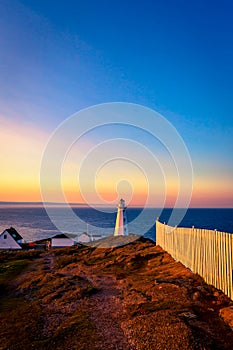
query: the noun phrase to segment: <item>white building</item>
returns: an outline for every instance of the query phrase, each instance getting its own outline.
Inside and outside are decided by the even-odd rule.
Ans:
[[[115,228],[114,232],[114,236],[123,236],[128,235],[128,227],[127,222],[126,211],[127,207],[125,205],[125,200],[122,199],[119,201],[117,214]]]
[[[23,239],[16,230],[12,227],[8,229],[7,229],[0,234],[0,249],[21,249],[23,248],[19,245],[23,242]]]
[[[76,239],[78,243],[88,243],[92,241],[92,239],[91,235],[86,232],[83,232],[83,233],[77,236]]]
[[[82,232],[84,233],[79,234],[76,238],[75,240],[79,243],[88,243],[93,241],[98,240],[102,238],[102,235],[96,234],[90,234],[86,232]]]
[[[52,248],[56,248],[69,247],[74,245],[75,243],[73,239],[69,237],[64,234],[59,234],[51,238],[51,246]]]

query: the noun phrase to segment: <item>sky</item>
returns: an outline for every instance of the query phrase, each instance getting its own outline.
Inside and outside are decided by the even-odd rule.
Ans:
[[[64,1],[0,0],[0,147],[1,172],[0,177],[0,201],[41,201],[40,186],[41,161],[47,143],[55,129],[74,113],[92,106],[112,102],[121,102],[141,105],[158,112],[174,126],[186,145],[192,161],[193,173],[192,207],[233,207],[233,163],[232,159],[233,145],[232,137],[233,133],[233,24],[232,20],[233,6],[231,1],[175,0],[159,1],[110,1]],[[148,190],[148,178],[155,204],[159,204],[156,199],[166,194],[165,204],[170,207],[174,204],[180,189],[174,165],[166,149],[144,132],[129,126],[112,126],[95,129],[87,133],[78,144],[71,149],[63,168],[63,188],[67,201],[78,202],[104,202],[112,204],[122,196],[133,205],[144,205]],[[94,148],[100,143],[112,138],[113,136],[137,142],[141,148],[141,152],[134,146],[139,158],[149,158],[143,170],[138,164],[120,159],[105,164],[102,155],[117,147],[113,144],[96,154]],[[93,191],[89,177],[91,165],[86,162],[86,173],[81,168],[81,160],[91,150],[96,161],[97,171]],[[51,173],[47,180],[51,190],[50,200],[59,200]],[[148,149],[160,159],[161,170],[153,168]],[[80,168],[84,174],[80,184],[78,177]]]

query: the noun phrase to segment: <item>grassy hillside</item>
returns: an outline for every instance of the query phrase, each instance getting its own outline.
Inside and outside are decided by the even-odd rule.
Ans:
[[[91,246],[73,247],[45,252],[0,252],[1,317],[0,340],[0,349],[16,350],[21,349],[78,349],[82,350],[113,349],[131,350],[176,349],[231,349],[233,341],[233,332],[219,315],[221,309],[232,306],[233,304],[225,295],[207,284],[197,275],[193,274],[181,264],[174,261],[171,256],[148,240],[140,239],[119,247],[119,237],[112,237],[101,242],[101,247],[106,246],[111,248],[98,248],[99,242]]]

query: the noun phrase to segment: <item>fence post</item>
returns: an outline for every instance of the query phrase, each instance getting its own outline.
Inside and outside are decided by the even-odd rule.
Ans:
[[[166,225],[164,221],[163,228],[163,248],[166,249],[166,244],[165,231],[166,230],[165,225]]]

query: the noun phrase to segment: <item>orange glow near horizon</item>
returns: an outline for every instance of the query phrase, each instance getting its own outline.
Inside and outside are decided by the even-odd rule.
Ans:
[[[17,125],[0,116],[1,128],[1,136],[0,141],[1,153],[0,192],[1,194],[0,201],[29,202],[36,202],[41,201],[39,178],[40,164],[40,160],[49,135],[36,128],[28,125]]]
[[[39,180],[38,184],[34,183],[26,183],[15,182],[13,186],[2,186],[2,182],[0,187],[1,195],[1,201],[18,202],[38,202],[42,201],[40,193]],[[194,189],[190,205],[190,207],[226,207],[233,208],[233,195],[230,196],[226,187],[225,191],[211,191],[211,189],[205,191],[203,190],[199,190]],[[74,203],[81,203],[88,204],[82,197],[79,191],[76,189],[69,188],[64,190],[67,202]],[[130,202],[127,202],[127,205],[138,206],[144,206],[146,199],[146,193],[138,191],[135,192]],[[117,194],[115,193],[102,190],[103,191],[99,191],[99,196],[107,203],[112,204],[114,201],[117,202]],[[177,196],[168,191],[164,207],[173,207],[175,204]],[[56,190],[53,190],[51,195],[52,201],[56,202],[60,200],[56,195]],[[96,202],[93,197],[93,201],[88,202],[100,205],[100,201]]]
[[[226,182],[221,181],[220,183],[216,181],[216,183],[213,179],[209,179],[209,181],[198,181],[194,182],[194,184],[191,203],[190,204],[191,207],[224,207],[233,208],[233,187],[231,182],[225,181]]]
[[[1,201],[24,202],[37,202],[41,201],[39,177],[30,177],[32,174],[25,176],[17,176],[17,172],[4,179],[1,174],[2,179],[0,185]],[[221,183],[221,187],[213,182],[207,185],[206,183],[194,182],[194,185],[190,207],[233,207],[233,195],[232,191],[229,191],[230,184],[226,183]],[[100,204],[106,201],[106,205],[116,203],[118,199],[118,193],[112,186],[112,183],[105,180],[102,184],[100,182],[97,187],[97,192],[100,199],[98,202],[96,199],[96,194],[90,193],[88,195],[84,188],[84,194],[87,195],[88,202],[83,198],[79,190],[78,185],[72,186],[66,184],[63,189],[67,202],[74,203],[91,203]],[[145,187],[140,185],[134,187],[134,190],[128,198],[127,205],[138,206],[144,206],[146,201],[147,191]],[[176,200],[178,191],[177,188],[168,183],[166,188],[167,192],[166,199],[164,206],[169,207],[174,207]],[[60,202],[56,188],[50,188],[51,201],[56,202],[56,201]],[[153,191],[154,198],[160,195],[160,194]],[[155,199],[154,204],[154,206],[158,206]],[[122,192],[120,192],[119,196],[121,196]]]
[[[159,206],[163,199],[163,192],[166,193],[165,206],[170,207],[174,206],[179,191],[178,180],[169,173],[169,177],[163,179],[157,175],[151,174],[149,184],[143,172],[132,163],[131,165],[123,164],[114,164],[110,163],[105,168],[101,168],[96,175],[94,173],[94,184],[90,177],[91,171],[86,171],[78,184],[78,167],[75,165],[80,163],[76,160],[75,164],[69,163],[64,171],[64,177],[62,183],[65,196],[67,201],[71,203],[90,203],[111,205],[117,202],[121,196],[126,200],[127,205],[138,206],[144,206],[146,201],[149,190],[154,203],[150,202],[148,206]],[[49,135],[38,129],[26,125],[19,126],[9,122],[5,119],[0,117],[2,135],[0,141],[1,153],[0,192],[1,194],[0,201],[21,202],[38,202],[42,201],[40,193],[40,163],[44,148],[48,139]],[[233,207],[233,189],[231,177],[223,173],[221,178],[212,173],[206,173],[199,177],[194,178],[194,183],[191,203],[190,207]],[[60,197],[57,193],[57,189],[53,185],[53,177],[48,178],[48,185],[51,201],[56,202],[60,202]],[[118,170],[124,168],[124,173]],[[84,194],[87,201],[83,198],[82,194]],[[85,152],[85,147],[83,147],[82,152]]]

